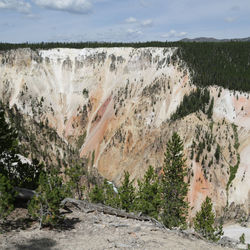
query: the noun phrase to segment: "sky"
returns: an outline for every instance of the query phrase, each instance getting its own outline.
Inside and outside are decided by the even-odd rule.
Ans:
[[[156,41],[175,41],[183,38],[208,37],[212,37],[220,39],[225,38],[241,38],[250,36],[250,0],[149,0],[0,0],[0,42],[9,42],[13,43],[28,42],[52,42],[56,41],[65,42],[95,41],[118,42]]]

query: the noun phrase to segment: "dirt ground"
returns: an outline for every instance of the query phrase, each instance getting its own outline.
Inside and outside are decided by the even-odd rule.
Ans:
[[[33,223],[27,228],[21,226],[16,224],[16,229],[10,231],[6,233],[0,234],[0,249],[19,250],[56,250],[54,249],[62,250],[71,249],[76,250],[89,249],[93,250],[113,249],[172,249],[176,250],[181,249],[193,249],[212,250],[226,249],[222,247],[191,236],[186,236],[181,234],[176,231],[172,231],[157,227],[153,222],[145,222],[108,215],[96,212],[90,213],[86,213],[76,210],[71,213],[67,214],[64,226],[59,230],[53,230],[45,229],[39,230],[37,223]]]

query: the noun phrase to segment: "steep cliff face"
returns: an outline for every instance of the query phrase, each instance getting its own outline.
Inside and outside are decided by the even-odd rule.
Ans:
[[[126,48],[100,48],[79,50],[67,49],[56,49],[45,51],[18,50],[0,53],[0,98],[10,106],[16,105],[20,112],[31,117],[38,122],[42,122],[55,129],[61,138],[78,149],[81,156],[89,157],[89,167],[98,169],[99,173],[109,180],[119,184],[125,170],[129,171],[134,179],[141,178],[150,164],[159,170],[162,166],[167,141],[175,130],[183,137],[191,186],[189,194],[189,200],[193,208],[189,213],[193,216],[207,194],[212,196],[218,215],[223,213],[223,208],[227,205],[232,209],[242,211],[248,215],[250,210],[250,164],[248,155],[250,151],[250,106],[249,93],[235,93],[215,87],[209,87],[211,97],[214,97],[213,120],[201,112],[189,115],[178,121],[170,122],[170,116],[176,109],[182,100],[184,95],[189,93],[197,87],[190,84],[190,74],[184,63],[175,56],[176,48],[144,48],[140,49]],[[221,146],[219,160],[214,157],[217,145]],[[203,142],[203,149],[197,160],[199,145]],[[233,169],[238,169],[233,177]]]

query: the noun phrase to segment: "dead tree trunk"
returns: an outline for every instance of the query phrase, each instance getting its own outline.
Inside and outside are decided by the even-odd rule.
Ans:
[[[106,214],[112,215],[125,218],[133,219],[141,221],[151,221],[153,222],[160,227],[164,227],[162,224],[153,218],[144,216],[141,216],[139,213],[138,215],[131,213],[126,212],[122,210],[117,209],[101,204],[96,204],[90,203],[86,201],[82,200],[78,200],[70,198],[65,198],[61,203],[62,207],[67,207],[68,204],[73,205],[79,209],[87,213],[93,212],[95,211],[100,212]]]
[[[16,198],[22,200],[27,201],[31,199],[32,199],[32,197],[37,193],[33,190],[32,190],[24,188],[14,187],[16,188],[14,188],[17,193],[17,194]]]

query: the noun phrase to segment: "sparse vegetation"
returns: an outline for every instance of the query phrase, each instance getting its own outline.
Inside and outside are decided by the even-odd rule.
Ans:
[[[234,180],[237,173],[238,168],[240,163],[240,155],[237,151],[238,151],[239,144],[238,137],[237,126],[233,124],[232,125],[232,126],[234,134],[234,141],[235,139],[234,146],[235,149],[237,153],[237,162],[234,166],[230,166],[230,170],[229,179],[227,183],[227,188],[226,186],[227,193],[228,191],[230,186],[233,181]]]
[[[79,150],[82,146],[85,140],[86,136],[86,131],[81,135],[79,137],[77,143],[77,147]]]
[[[91,163],[92,167],[94,165],[95,157],[95,149],[92,153]]]

